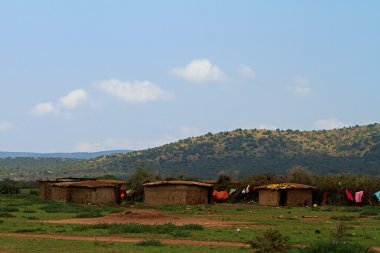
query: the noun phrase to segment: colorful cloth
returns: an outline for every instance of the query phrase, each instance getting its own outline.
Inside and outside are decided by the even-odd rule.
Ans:
[[[347,197],[350,201],[354,201],[354,199],[352,195],[349,190],[349,189],[344,190],[346,191],[346,195]]]
[[[373,194],[377,197],[378,201],[380,201],[380,191],[377,192]]]
[[[355,195],[355,202],[358,203],[362,203],[362,199],[364,192],[365,191],[358,191],[360,192],[356,192]]]
[[[229,192],[230,195],[234,193],[235,191],[236,193],[236,189],[232,188],[231,188]]]
[[[218,191],[214,190],[213,192],[213,196],[215,200],[219,201],[223,201],[227,200],[229,195],[227,191]]]

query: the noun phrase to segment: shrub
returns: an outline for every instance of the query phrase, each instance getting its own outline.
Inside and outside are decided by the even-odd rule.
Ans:
[[[205,228],[201,225],[197,224],[187,224],[180,227],[186,230],[202,230]]]
[[[18,194],[20,193],[20,189],[18,185],[13,181],[2,181],[4,182],[0,182],[0,194]]]
[[[339,223],[336,228],[336,231],[331,234],[333,241],[339,241],[337,242],[343,241],[347,241],[349,239],[350,235],[348,231],[349,231],[349,227],[343,221]]]
[[[31,194],[29,195],[33,195],[38,196],[39,195],[39,191],[35,189],[30,189],[29,193]]]
[[[102,217],[103,215],[99,212],[88,212],[84,213],[81,213],[76,216],[78,218],[93,218]]]
[[[351,221],[355,219],[357,217],[353,216],[339,215],[341,216],[333,216],[330,218],[334,220],[345,221]]]
[[[6,207],[1,207],[0,210],[0,212],[19,212],[19,209],[15,207],[14,207],[4,206]]]
[[[368,248],[367,248],[355,243],[348,243],[338,242],[332,241],[334,242],[319,242],[309,247],[302,249],[301,249],[297,252],[302,253],[329,253],[327,252],[336,253],[375,253],[374,251]]]
[[[164,245],[158,240],[150,239],[146,240],[144,240],[137,243],[135,244],[138,246],[160,246]]]
[[[15,217],[16,217],[16,216],[10,213],[4,212],[0,212],[0,217],[8,218]]]
[[[296,183],[307,184],[307,185],[311,184],[312,180],[311,174],[308,170],[301,166],[295,166],[297,167],[293,167],[288,173],[288,178],[289,182]]]
[[[363,209],[360,214],[362,216],[375,216],[379,214],[380,213],[379,210],[375,209]]]
[[[258,253],[276,253],[281,252],[289,248],[290,248],[289,238],[288,236],[284,236],[281,232],[277,230],[270,229],[265,231],[264,231],[262,235],[261,236],[257,236],[254,240],[249,243],[254,250]]]
[[[144,192],[143,188],[143,184],[148,182],[151,181],[156,178],[155,174],[148,168],[144,165],[143,164],[139,166],[135,169],[135,170],[131,176],[130,181],[130,186],[134,193],[133,199],[138,201],[142,201],[143,199]]]

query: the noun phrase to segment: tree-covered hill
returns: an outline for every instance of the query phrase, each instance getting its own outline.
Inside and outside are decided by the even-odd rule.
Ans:
[[[159,147],[122,155],[115,155],[89,160],[88,163],[94,168],[107,168],[118,173],[127,174],[134,168],[142,163],[156,170],[165,175],[173,174],[199,177],[204,178],[214,178],[217,173],[222,170],[232,171],[242,177],[253,173],[264,172],[286,173],[286,171],[295,166],[303,166],[318,174],[327,173],[348,172],[372,174],[380,175],[380,124],[365,125],[332,130],[311,131],[283,130],[244,130],[238,129],[233,131],[214,134],[209,133],[203,136],[186,139]]]
[[[116,154],[99,157],[85,161],[69,159],[31,159],[17,160],[21,158],[7,159],[0,159],[0,177],[4,177],[7,171],[16,174],[15,178],[31,178],[63,176],[90,176],[106,174],[113,174],[126,179],[136,167],[143,164],[155,170],[164,176],[170,175],[179,176],[194,176],[200,178],[215,178],[217,173],[222,170],[229,171],[241,177],[261,172],[271,172],[284,174],[291,168],[295,166],[302,166],[317,174],[346,172],[361,173],[376,175],[380,175],[380,123],[332,130],[310,131],[284,130],[245,130],[239,129],[232,131],[213,134],[209,133],[205,135],[186,139],[159,147],[125,154]],[[19,177],[21,172],[23,176]]]

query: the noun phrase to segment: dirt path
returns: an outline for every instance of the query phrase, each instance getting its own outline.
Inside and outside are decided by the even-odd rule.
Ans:
[[[147,238],[129,238],[125,237],[105,236],[98,236],[94,237],[86,236],[77,236],[63,235],[41,234],[34,234],[12,233],[0,233],[0,237],[6,237],[29,238],[52,239],[70,240],[85,241],[93,241],[112,242],[116,242],[137,243]],[[199,241],[195,240],[175,239],[159,239],[163,244],[186,245],[209,246],[217,246],[240,247],[249,247],[249,245],[244,243],[234,242],[212,241]]]
[[[214,219],[207,218],[207,215],[201,218],[195,217],[184,217],[164,214],[160,211],[155,209],[131,209],[122,213],[118,213],[107,215],[103,217],[95,218],[64,219],[64,220],[37,220],[34,222],[60,223],[73,224],[88,224],[109,223],[107,224],[116,223],[122,224],[133,223],[153,225],[157,225],[171,223],[176,225],[197,224],[207,227],[215,227],[238,226],[244,226],[248,227],[259,226],[254,223],[248,222],[230,221]]]
[[[377,252],[380,252],[380,246],[376,246],[372,247],[373,250]]]

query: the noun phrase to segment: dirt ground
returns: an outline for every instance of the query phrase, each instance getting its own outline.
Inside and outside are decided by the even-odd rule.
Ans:
[[[233,221],[219,220],[207,218],[207,216],[201,218],[189,217],[183,217],[163,214],[161,211],[154,209],[130,209],[121,213],[117,213],[97,218],[83,218],[75,219],[53,220],[40,220],[36,222],[58,223],[75,224],[80,224],[117,223],[121,224],[132,223],[146,224],[157,225],[171,223],[176,225],[197,224],[207,227],[221,227],[238,225],[242,226],[242,225],[250,227],[255,226],[255,223]]]

